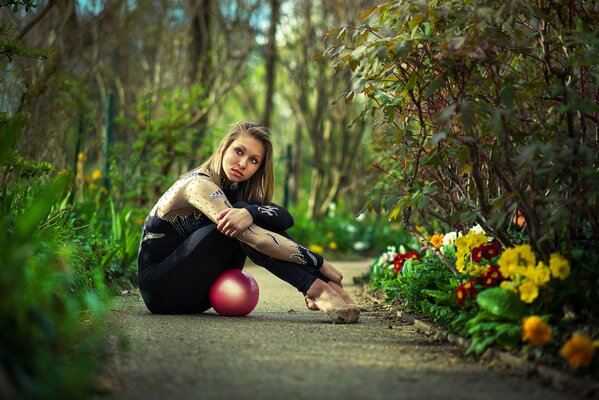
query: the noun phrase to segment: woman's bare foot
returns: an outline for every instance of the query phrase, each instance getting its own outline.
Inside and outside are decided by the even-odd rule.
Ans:
[[[327,283],[330,286],[336,291],[347,304],[355,304],[354,302],[344,289],[338,284],[332,281],[331,281]]]
[[[304,299],[305,299],[305,302],[308,309],[314,311],[318,311],[320,310],[314,301],[313,301],[306,295]]]
[[[306,305],[311,309],[318,308],[329,316],[334,323],[352,323],[357,321],[361,310],[353,304],[348,304],[338,292],[330,285],[319,279],[317,279],[310,287],[306,293]]]
[[[327,284],[336,291],[339,296],[343,299],[345,303],[350,304],[355,304],[354,302],[341,286],[334,282],[330,281]],[[307,308],[313,311],[317,311],[320,310],[318,306],[315,302],[310,299],[308,295],[305,296],[305,301]]]

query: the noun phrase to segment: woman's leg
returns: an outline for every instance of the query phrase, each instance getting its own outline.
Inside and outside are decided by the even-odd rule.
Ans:
[[[252,247],[242,243],[242,247],[250,259],[255,263],[262,266],[281,279],[289,283],[305,295],[306,299],[310,301],[314,307],[310,309],[320,310],[330,315],[333,322],[342,323],[355,322],[358,318],[360,311],[356,306],[347,302],[346,298],[351,301],[340,286],[330,280],[317,269],[308,267],[289,261],[285,261],[272,258],[261,253]],[[285,232],[276,232],[287,237],[291,239]],[[342,291],[344,296],[339,293],[338,288]]]
[[[199,229],[186,238],[169,256],[157,265],[146,267],[140,275],[140,290],[145,303],[149,310],[155,313],[197,313],[205,311],[211,307],[208,295],[211,286],[225,269],[242,269],[246,257],[238,241],[223,235],[217,230],[215,225],[210,225]]]

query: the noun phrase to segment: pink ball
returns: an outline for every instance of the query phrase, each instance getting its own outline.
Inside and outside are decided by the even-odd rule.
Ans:
[[[209,292],[209,299],[215,311],[220,315],[227,316],[241,317],[251,313],[257,304],[259,295],[259,289],[256,280],[248,273],[242,270],[236,269],[231,269],[223,272],[212,285]]]

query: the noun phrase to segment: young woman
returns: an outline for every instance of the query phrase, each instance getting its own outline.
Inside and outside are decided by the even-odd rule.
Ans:
[[[342,288],[342,274],[326,260],[292,240],[285,231],[293,225],[293,218],[284,208],[271,203],[274,183],[272,144],[265,128],[252,122],[236,123],[221,142],[216,151],[204,164],[182,176],[160,198],[145,221],[138,257],[140,291],[146,305],[152,313],[199,313],[211,308],[208,296],[211,285],[225,269],[243,268],[246,257],[292,285],[304,294],[308,309],[326,312],[334,323],[354,323],[361,312]]]

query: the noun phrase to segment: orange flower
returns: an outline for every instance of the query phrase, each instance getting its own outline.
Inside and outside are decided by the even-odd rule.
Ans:
[[[437,235],[433,235],[430,240],[431,244],[436,247],[438,248],[442,246],[443,238],[444,238],[444,234],[441,234]]]
[[[550,341],[552,337],[552,331],[551,327],[542,321],[540,317],[535,315],[535,316],[528,317],[523,320],[522,329],[522,341],[528,341],[534,346],[544,345]]]
[[[590,364],[594,355],[595,350],[591,338],[584,334],[580,333],[574,333],[570,339],[564,343],[559,354],[565,358],[568,364],[572,367],[577,368],[582,366],[587,368]]]

